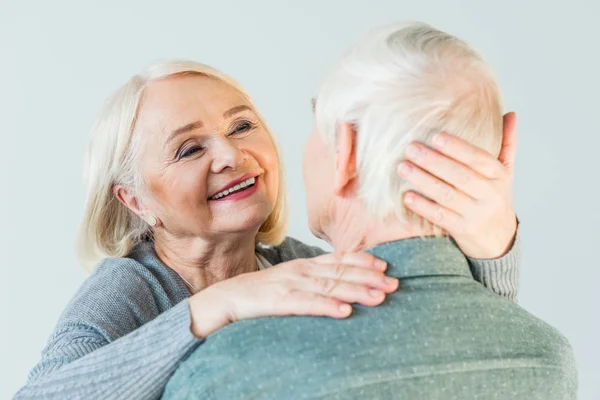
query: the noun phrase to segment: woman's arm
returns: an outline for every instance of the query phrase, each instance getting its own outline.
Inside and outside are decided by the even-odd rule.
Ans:
[[[133,259],[108,259],[85,281],[63,313],[43,353],[40,361],[30,374],[28,382],[16,395],[16,399],[115,398],[159,398],[166,382],[177,366],[201,341],[192,335],[189,303],[185,299],[189,294],[185,288],[162,270],[150,270]]]
[[[119,265],[102,268],[86,281],[63,315],[42,356],[42,360],[34,369],[26,386],[17,393],[16,399],[40,398],[49,399],[96,399],[154,399],[160,397],[168,380],[179,364],[202,343],[200,339],[235,321],[266,316],[289,315],[313,315],[345,318],[352,312],[348,303],[358,303],[369,306],[380,304],[387,294],[397,290],[398,280],[385,278],[385,263],[366,253],[349,253],[340,258],[329,255],[279,264],[277,268],[245,274],[214,284],[165,311],[182,293],[177,294],[177,285],[164,280],[162,286],[155,278],[161,271],[149,271],[134,260],[120,259]]]
[[[95,329],[84,324],[78,326],[66,327],[55,333],[57,337],[44,353],[41,361],[33,372],[27,384],[16,395],[14,399],[159,399],[168,380],[182,360],[186,358],[202,342],[190,332],[190,314],[188,300],[184,301],[138,329],[110,343]]]
[[[521,259],[521,244],[518,229],[512,247],[503,257],[495,259],[482,259],[467,257],[473,277],[479,282],[497,294],[516,302],[518,297]]]

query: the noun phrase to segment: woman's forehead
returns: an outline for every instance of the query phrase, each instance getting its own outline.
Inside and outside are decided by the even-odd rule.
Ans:
[[[216,79],[200,75],[191,75],[174,76],[150,82],[144,91],[140,106],[139,117],[140,122],[145,120],[154,124],[159,122],[167,128],[173,125],[181,124],[182,120],[192,118],[215,119],[222,119],[224,113],[233,107],[244,105],[250,106],[246,98],[238,91],[226,83]]]
[[[148,114],[165,117],[176,117],[181,114],[196,113],[208,114],[208,118],[212,114],[221,115],[230,108],[241,105],[249,105],[245,97],[238,91],[226,83],[220,80],[200,75],[185,75],[181,76],[174,76],[152,82],[147,85],[140,106],[140,117],[144,118]]]

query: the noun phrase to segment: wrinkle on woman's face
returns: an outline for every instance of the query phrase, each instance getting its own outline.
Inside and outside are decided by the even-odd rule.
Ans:
[[[150,198],[148,207],[156,213],[167,231],[176,236],[201,236],[257,230],[273,209],[278,189],[278,162],[275,147],[268,133],[246,98],[236,90],[223,82],[200,75],[186,75],[171,77],[153,82],[147,87],[141,102],[137,129],[144,136],[141,156],[142,172]],[[260,176],[255,193],[245,199],[213,201],[210,197],[233,181],[248,174]]]

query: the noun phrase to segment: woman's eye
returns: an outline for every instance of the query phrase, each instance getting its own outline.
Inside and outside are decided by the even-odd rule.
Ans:
[[[190,156],[202,150],[202,147],[198,146],[192,146],[186,149],[183,149],[180,153],[178,158],[185,158]]]
[[[238,135],[240,134],[248,131],[254,127],[253,124],[247,121],[242,121],[234,127],[234,128],[230,134],[231,135]]]

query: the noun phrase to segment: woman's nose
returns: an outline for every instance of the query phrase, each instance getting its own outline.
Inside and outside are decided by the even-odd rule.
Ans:
[[[215,142],[212,148],[214,153],[211,168],[211,172],[215,173],[219,173],[228,168],[234,170],[243,165],[247,157],[246,153],[236,146],[235,142],[227,138],[223,138]]]

